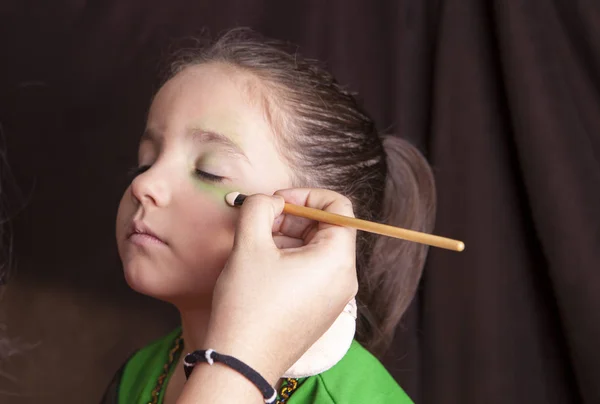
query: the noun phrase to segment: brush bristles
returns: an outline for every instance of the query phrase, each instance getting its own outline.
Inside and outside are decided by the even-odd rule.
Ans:
[[[233,207],[242,205],[246,197],[247,196],[238,192],[231,192],[225,196],[226,201],[229,205]]]
[[[230,192],[232,193],[228,193],[225,197],[225,199],[228,205],[233,206],[231,207],[235,206],[235,202],[236,198],[241,194],[238,192]]]

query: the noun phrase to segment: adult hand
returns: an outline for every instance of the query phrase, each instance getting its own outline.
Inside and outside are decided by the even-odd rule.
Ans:
[[[358,286],[356,271],[356,230],[318,222],[282,213],[285,202],[353,217],[352,203],[345,197],[333,191],[317,189],[288,189],[276,192],[274,196],[254,195],[247,197],[240,209],[233,249],[228,261],[218,280],[214,291],[211,318],[207,335],[206,347],[236,357],[260,372],[269,382],[274,383],[333,323],[356,293]]]

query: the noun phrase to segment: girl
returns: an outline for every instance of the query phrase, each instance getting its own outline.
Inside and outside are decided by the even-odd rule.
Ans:
[[[133,403],[218,402],[261,402],[259,391],[245,376],[226,366],[196,365],[187,384],[183,366],[185,353],[210,348],[241,360],[277,389],[277,403],[409,403],[409,399],[374,356],[384,352],[401,317],[415,293],[427,251],[423,245],[376,236],[281,214],[284,201],[427,232],[432,228],[435,205],[434,183],[429,167],[417,150],[397,137],[380,137],[371,119],[352,96],[316,63],[283,51],[280,46],[242,29],[229,32],[207,49],[188,51],[173,64],[172,72],[153,100],[138,152],[139,165],[118,209],[116,234],[126,280],[134,290],[174,304],[181,314],[181,328],[135,353],[118,373],[105,396],[105,402]],[[356,337],[338,363],[310,367],[322,355],[318,353],[303,361],[308,372],[300,377],[282,377],[338,317],[355,294],[357,304]],[[239,209],[228,206],[224,198],[234,190],[250,195]]]

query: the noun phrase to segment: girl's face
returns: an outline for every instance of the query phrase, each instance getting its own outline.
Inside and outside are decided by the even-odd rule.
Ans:
[[[225,203],[224,196],[230,191],[271,194],[276,190],[292,187],[290,170],[275,148],[274,135],[263,108],[256,79],[227,65],[213,63],[185,68],[160,89],[151,106],[145,131],[140,142],[137,175],[122,197],[117,215],[116,236],[127,282],[136,291],[180,305],[193,305],[210,298],[217,278],[227,259],[233,244],[236,210]]]

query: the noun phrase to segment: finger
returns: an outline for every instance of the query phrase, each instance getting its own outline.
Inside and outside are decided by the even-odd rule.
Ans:
[[[274,220],[273,232],[277,232],[293,238],[304,238],[311,228],[317,228],[318,222],[310,219],[289,215],[284,213]]]
[[[249,245],[274,245],[272,234],[273,225],[275,218],[279,216],[283,210],[284,204],[283,198],[279,196],[269,196],[261,194],[254,194],[246,197],[239,209],[239,215],[234,238],[234,248]]]
[[[354,217],[354,214],[351,201],[346,197],[334,191],[321,189],[307,188],[294,188],[292,189],[278,190],[275,194],[283,197],[287,203],[323,210],[328,212],[351,217]],[[281,224],[277,230],[286,235],[293,237],[301,237],[306,238],[315,222],[310,220],[292,215],[284,215]],[[317,229],[321,230],[337,226],[324,223],[318,223]]]
[[[278,249],[283,249],[298,248],[304,246],[304,240],[300,238],[296,238],[280,235],[274,235],[273,240]]]
[[[298,205],[323,210],[332,213],[354,217],[354,213],[350,199],[339,193],[329,190],[313,188],[291,188],[277,191],[273,194],[283,197],[286,202]]]

